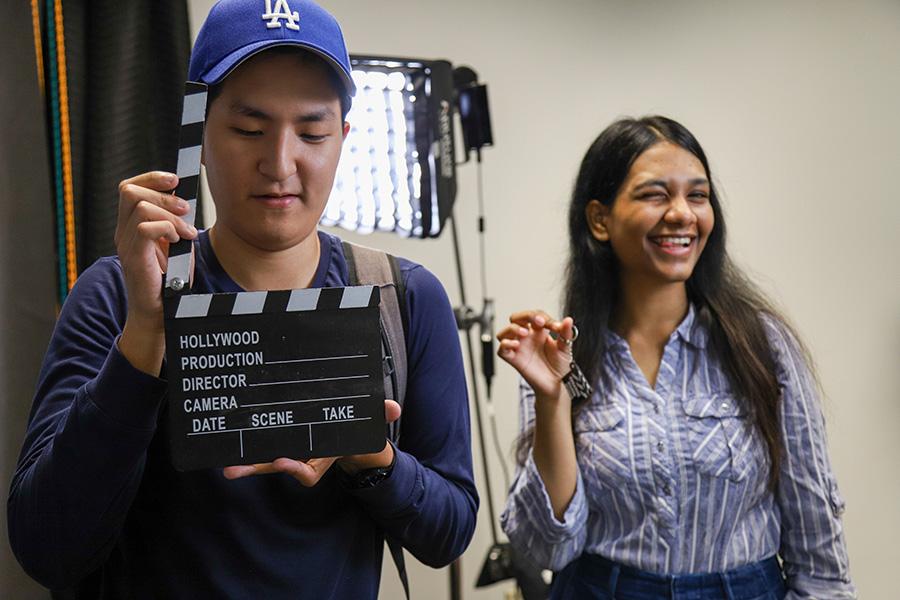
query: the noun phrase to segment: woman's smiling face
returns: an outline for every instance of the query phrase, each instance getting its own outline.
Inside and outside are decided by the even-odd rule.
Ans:
[[[667,141],[660,141],[638,155],[610,207],[592,199],[585,210],[592,235],[600,241],[609,242],[617,258],[622,278],[636,278],[663,283],[685,282],[692,274],[713,228],[715,219],[710,199],[710,183],[703,165],[695,155],[680,146]]]

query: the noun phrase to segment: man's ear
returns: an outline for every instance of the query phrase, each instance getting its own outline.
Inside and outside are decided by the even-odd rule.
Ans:
[[[589,229],[594,238],[602,242],[609,242],[609,233],[607,227],[607,222],[610,212],[610,208],[602,203],[598,200],[594,199],[589,202],[585,209],[585,215]]]
[[[345,121],[344,120],[342,137],[345,140],[350,130],[350,126],[349,122]]]

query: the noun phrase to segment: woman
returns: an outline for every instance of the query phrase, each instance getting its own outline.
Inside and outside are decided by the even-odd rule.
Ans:
[[[538,310],[515,313],[500,334],[499,355],[522,375],[522,436],[519,442],[519,468],[501,521],[513,544],[556,573],[552,598],[854,598],[840,518],[843,508],[827,455],[821,411],[805,351],[784,320],[729,261],[725,246],[725,223],[704,152],[692,134],[679,123],[659,116],[616,122],[599,135],[583,159],[569,210],[570,253],[562,321]]]

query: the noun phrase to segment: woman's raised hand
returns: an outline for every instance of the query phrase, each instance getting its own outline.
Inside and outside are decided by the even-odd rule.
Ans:
[[[499,342],[498,356],[507,362],[518,371],[539,396],[558,398],[562,387],[561,379],[570,371],[571,356],[571,343],[575,336],[575,327],[571,316],[558,321],[542,310],[532,310],[513,313],[510,317],[510,324],[497,334]]]

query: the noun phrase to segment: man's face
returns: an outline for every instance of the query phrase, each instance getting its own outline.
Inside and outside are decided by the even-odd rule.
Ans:
[[[203,155],[209,186],[217,209],[216,236],[236,236],[245,244],[264,251],[277,251],[295,247],[314,233],[331,191],[344,137],[348,129],[342,119],[340,100],[329,79],[327,67],[292,54],[263,52],[247,61],[227,77],[220,94],[210,106],[206,124]]]

